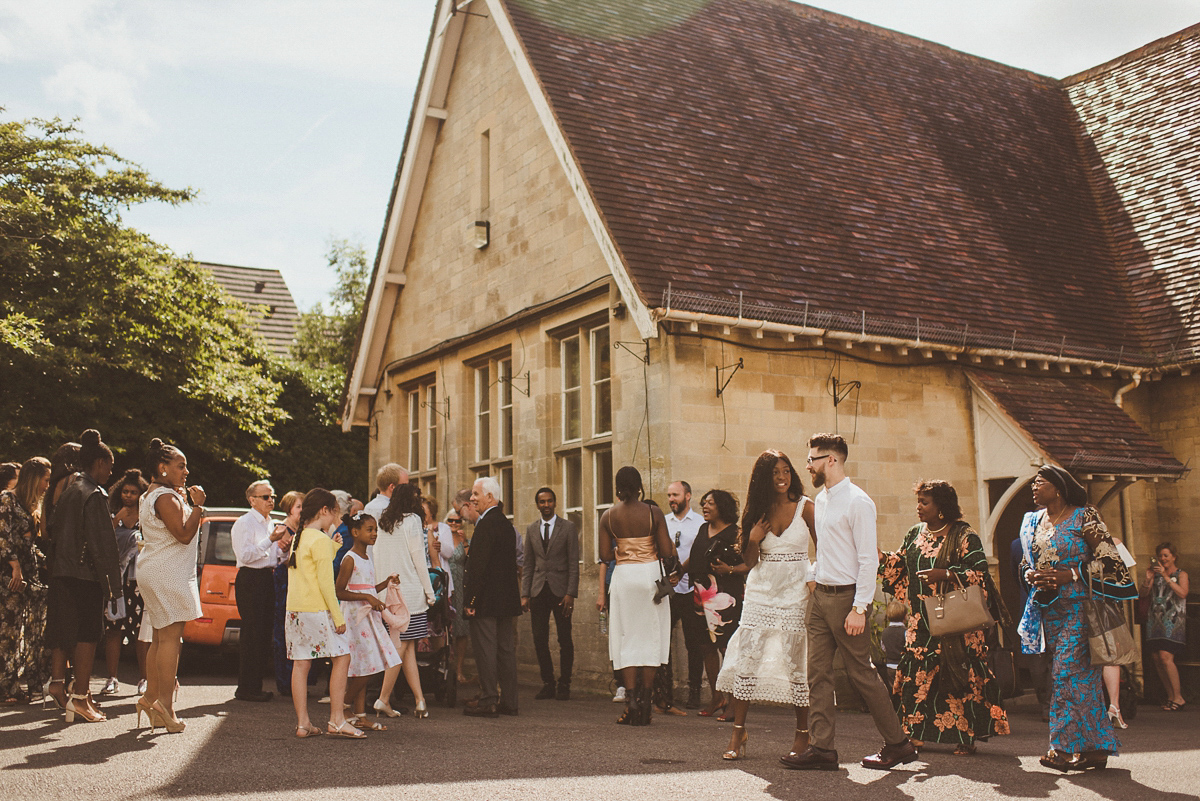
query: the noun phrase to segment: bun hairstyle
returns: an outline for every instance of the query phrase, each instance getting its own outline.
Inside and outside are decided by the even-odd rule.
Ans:
[[[182,455],[181,451],[173,446],[165,443],[160,438],[154,438],[150,442],[146,458],[147,473],[153,480],[161,477],[161,465],[165,464]]]
[[[622,501],[636,500],[644,494],[643,482],[639,471],[631,466],[623,466],[617,472],[614,479],[615,493],[618,499]]]
[[[87,429],[80,436],[80,449],[78,465],[81,470],[90,470],[99,460],[113,461],[113,454],[109,447],[102,442],[100,433],[94,429]]]
[[[338,509],[338,502],[336,496],[330,491],[323,488],[314,488],[303,496],[299,526],[300,530],[294,539],[290,556],[288,562],[289,567],[296,568],[296,557],[304,530],[324,509]]]
[[[375,519],[371,514],[360,511],[353,514],[346,514],[342,515],[341,520],[342,524],[351,532],[361,529],[367,520],[375,521]]]

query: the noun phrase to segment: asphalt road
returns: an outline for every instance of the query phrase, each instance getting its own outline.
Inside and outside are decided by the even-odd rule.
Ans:
[[[140,799],[274,798],[369,799],[555,799],[669,800],[688,799],[960,799],[1196,799],[1200,790],[1200,715],[1193,711],[1169,713],[1145,706],[1123,738],[1123,752],[1105,772],[1065,776],[1043,768],[1036,761],[1046,748],[1046,729],[1033,705],[1017,703],[1011,713],[1013,735],[982,744],[976,757],[954,757],[947,749],[923,751],[921,760],[887,773],[863,769],[857,761],[880,745],[868,715],[839,711],[837,738],[843,769],[826,774],[785,771],[775,760],[789,748],[794,719],[789,709],[751,708],[747,759],[735,763],[720,760],[731,726],[693,715],[682,719],[657,716],[649,728],[614,726],[619,707],[606,697],[579,695],[569,702],[533,701],[534,687],[522,687],[520,716],[481,721],[463,716],[460,709],[433,708],[429,720],[406,718],[387,721],[392,729],[361,742],[325,737],[297,741],[290,700],[278,698],[264,705],[234,701],[231,675],[184,675],[178,710],[189,726],[182,735],[134,730],[134,687],[123,683],[120,694],[104,701],[108,722],[66,725],[60,715],[27,706],[0,710],[0,799]],[[311,703],[314,723],[326,721],[329,707]]]

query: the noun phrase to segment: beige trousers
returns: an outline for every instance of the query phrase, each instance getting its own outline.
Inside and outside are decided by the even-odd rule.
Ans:
[[[869,628],[859,635],[851,636],[845,632],[844,623],[853,606],[854,590],[831,592],[818,585],[810,596],[807,618],[808,653],[808,680],[810,692],[809,728],[811,745],[827,750],[834,750],[834,655],[840,647],[848,678],[868,706],[876,726],[887,744],[898,744],[906,739],[889,693],[871,662]]]

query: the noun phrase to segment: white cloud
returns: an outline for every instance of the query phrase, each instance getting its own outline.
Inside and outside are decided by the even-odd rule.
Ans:
[[[156,127],[151,116],[137,101],[134,80],[121,72],[103,69],[82,61],[75,61],[61,67],[42,83],[45,91],[52,103],[78,107],[82,111],[80,115],[92,130],[123,131],[133,134],[144,133]]]

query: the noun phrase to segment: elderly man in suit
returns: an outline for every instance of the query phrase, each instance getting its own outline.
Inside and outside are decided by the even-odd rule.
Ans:
[[[478,514],[465,571],[465,614],[468,619],[481,688],[481,695],[477,703],[464,708],[464,715],[495,718],[500,714],[516,715],[518,711],[515,618],[522,613],[517,574],[515,570],[516,531],[505,515],[499,500],[501,493],[499,483],[493,477],[482,477],[474,482],[471,498],[473,508]]]
[[[573,523],[556,515],[556,495],[550,487],[543,487],[535,493],[535,500],[541,519],[529,524],[524,539],[524,570],[522,576],[522,608],[532,613],[531,622],[535,649],[544,686],[535,698],[569,700],[574,653],[571,629],[571,617],[575,597],[578,593],[580,545],[579,533]],[[560,652],[560,675],[556,685],[553,663],[549,645],[549,620],[552,613],[554,617]]]

